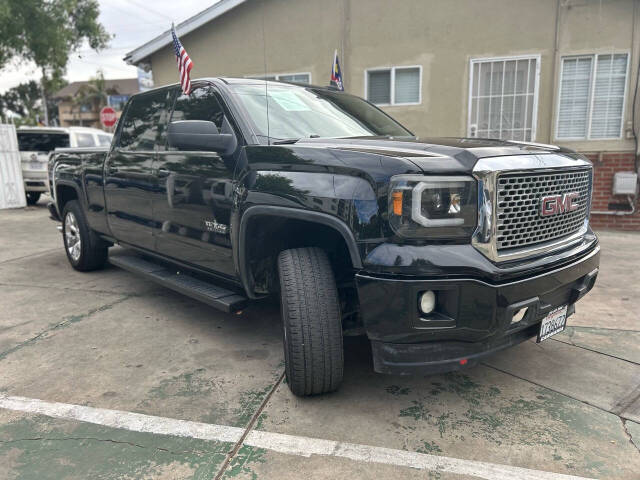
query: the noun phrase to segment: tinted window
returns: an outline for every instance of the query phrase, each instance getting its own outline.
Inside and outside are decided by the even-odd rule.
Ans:
[[[59,148],[69,147],[69,135],[65,133],[50,133],[28,132],[18,132],[17,135],[20,151],[36,151],[49,152]]]
[[[88,133],[75,133],[78,148],[79,147],[91,147],[95,146],[93,135]]]
[[[190,95],[182,95],[176,99],[171,121],[186,120],[202,120],[211,121],[215,123],[219,130],[222,128],[224,113],[223,109],[216,97],[215,90],[211,87],[201,87],[192,91]]]
[[[164,145],[164,136],[169,106],[170,90],[161,90],[133,97],[125,114],[120,136],[120,147],[129,150],[154,150],[156,145]]]

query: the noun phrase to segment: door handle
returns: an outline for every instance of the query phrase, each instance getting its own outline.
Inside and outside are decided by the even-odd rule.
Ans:
[[[170,176],[171,172],[170,170],[162,169],[158,169],[156,175],[159,178],[165,178],[169,176]]]

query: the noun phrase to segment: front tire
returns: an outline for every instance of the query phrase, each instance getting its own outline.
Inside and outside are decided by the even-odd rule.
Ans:
[[[324,250],[317,248],[300,248],[282,251],[277,259],[281,293],[281,313],[283,322],[284,338],[285,368],[289,388],[296,396],[305,396],[325,393],[337,390],[342,382],[344,361],[343,356],[343,341],[339,298],[334,276],[327,254]]]
[[[84,213],[80,205],[75,199],[66,203],[63,210],[63,240],[67,257],[72,267],[79,271],[89,271],[102,268],[106,262],[108,254],[108,244],[99,238],[89,227]]]
[[[37,204],[41,196],[41,192],[27,192],[26,194],[26,198],[27,204],[31,206]]]

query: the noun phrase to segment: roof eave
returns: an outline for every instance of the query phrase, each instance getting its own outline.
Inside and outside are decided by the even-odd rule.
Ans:
[[[215,4],[184,21],[175,27],[178,36],[185,35],[220,16],[248,0],[221,0]],[[172,42],[171,31],[167,30],[150,41],[135,49],[127,53],[124,58],[125,62],[131,65],[136,65],[154,53]]]

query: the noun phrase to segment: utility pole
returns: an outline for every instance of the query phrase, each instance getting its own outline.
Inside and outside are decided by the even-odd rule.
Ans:
[[[42,69],[41,92],[42,99],[43,105],[44,125],[49,127],[48,115],[47,100],[46,98],[44,84],[45,84],[46,76],[44,66]]]

